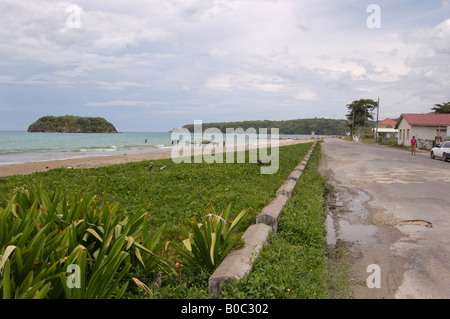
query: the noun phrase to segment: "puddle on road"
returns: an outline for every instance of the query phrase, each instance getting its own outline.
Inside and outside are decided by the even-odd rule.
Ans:
[[[332,246],[336,246],[339,241],[354,243],[371,243],[377,241],[376,235],[380,225],[390,225],[399,227],[404,230],[413,229],[419,227],[429,228],[433,227],[431,222],[424,220],[401,220],[397,218],[391,217],[387,220],[374,224],[374,214],[369,218],[370,214],[366,206],[370,200],[370,196],[366,193],[360,190],[334,186],[334,188],[328,195],[328,203],[326,209],[326,219],[327,241],[328,245]]]
[[[333,222],[333,218],[329,212],[327,214],[326,222],[327,240],[327,244],[331,246],[336,246],[337,244],[337,237],[335,227]]]
[[[377,231],[377,227],[373,225],[367,225],[366,223],[369,213],[365,205],[370,199],[369,195],[357,189],[350,190],[346,188],[334,186],[334,190],[329,193],[328,198],[326,226],[327,234],[327,243],[332,246],[336,246],[339,240],[347,242],[372,242],[376,241],[375,235]]]
[[[377,227],[372,225],[352,224],[344,220],[340,220],[339,223],[340,230],[340,234],[339,238],[344,241],[351,242],[373,242],[377,240],[374,237],[377,231]]]
[[[326,220],[327,240],[327,244],[331,246],[336,246],[339,239],[346,242],[375,242],[376,240],[375,236],[377,232],[377,227],[373,225],[353,224],[336,216],[340,220],[336,222],[335,218],[329,213]]]

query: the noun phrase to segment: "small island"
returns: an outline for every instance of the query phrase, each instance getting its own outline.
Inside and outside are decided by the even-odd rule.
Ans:
[[[114,126],[103,118],[99,117],[85,117],[66,115],[64,116],[45,116],[40,118],[28,127],[28,132],[61,133],[118,133]]]

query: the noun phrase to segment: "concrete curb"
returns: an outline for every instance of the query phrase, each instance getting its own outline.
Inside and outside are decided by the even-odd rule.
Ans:
[[[272,231],[276,232],[279,218],[280,218],[282,209],[288,204],[288,200],[284,200],[283,195],[289,199],[292,195],[297,184],[306,166],[317,143],[318,142],[314,142],[314,143],[303,160],[294,168],[293,172],[291,172],[286,181],[277,191],[277,197],[267,206],[266,206],[256,218],[256,223],[262,222],[272,227]]]
[[[288,203],[289,198],[292,196],[294,189],[306,166],[317,143],[317,140],[312,146],[303,160],[296,167],[282,186],[278,189],[276,198],[267,206],[266,206],[256,218],[256,224],[249,227],[242,237],[245,242],[244,246],[231,251],[211,276],[208,281],[208,289],[210,294],[220,295],[223,286],[235,281],[242,279],[245,275],[250,273],[255,262],[269,237],[270,233],[277,231],[278,221],[281,215],[281,212]]]
[[[244,247],[231,251],[208,280],[208,289],[210,294],[220,295],[223,286],[228,284],[234,281],[238,281],[251,271],[254,262],[258,257],[264,245],[267,241],[271,232],[271,227],[261,223],[259,224],[255,224],[249,227],[242,237],[244,239],[245,243]]]
[[[282,209],[285,207],[289,199],[289,197],[283,194],[279,194],[268,206],[266,206],[256,218],[256,223],[263,223],[271,227],[273,231],[277,231],[278,220],[281,214]]]
[[[294,189],[297,183],[297,181],[292,179],[288,179],[277,191],[277,195],[284,195],[288,197],[289,198],[292,196]]]

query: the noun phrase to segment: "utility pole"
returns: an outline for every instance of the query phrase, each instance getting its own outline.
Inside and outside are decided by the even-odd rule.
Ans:
[[[376,134],[375,143],[379,142],[378,141],[378,131],[379,127],[378,129],[379,116],[379,112],[380,98],[378,97],[377,111],[377,115],[376,130]]]
[[[365,110],[364,125],[364,133],[367,133],[366,125],[367,119],[367,104],[364,104]]]
[[[353,117],[352,122],[352,126],[351,135],[352,141],[353,139],[354,132],[355,120],[355,109],[353,108],[352,112],[353,114],[352,119]]]

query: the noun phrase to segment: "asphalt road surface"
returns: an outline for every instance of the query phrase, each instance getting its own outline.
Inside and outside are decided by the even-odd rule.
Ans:
[[[334,187],[328,207],[327,230],[329,244],[345,243],[349,250],[352,262],[352,277],[354,298],[376,299],[380,298],[399,299],[410,298],[433,299],[450,299],[450,162],[430,159],[429,152],[418,152],[415,156],[401,148],[332,139],[326,139],[322,146],[322,156],[321,172],[329,176],[329,181]]]

